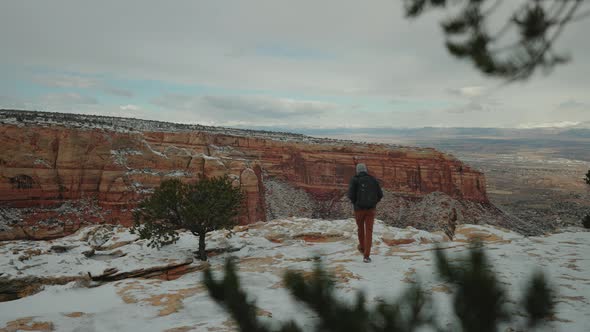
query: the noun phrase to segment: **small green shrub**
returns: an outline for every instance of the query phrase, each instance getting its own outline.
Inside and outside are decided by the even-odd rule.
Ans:
[[[177,230],[186,229],[199,238],[198,259],[206,260],[205,242],[206,234],[211,231],[235,226],[240,211],[243,195],[240,189],[233,186],[228,177],[210,178],[204,178],[197,182],[190,184],[184,183],[177,179],[164,180],[151,196],[142,201],[134,212],[134,225],[131,231],[140,235],[141,239],[149,239],[149,246],[159,248],[164,245],[176,242],[179,237]]]

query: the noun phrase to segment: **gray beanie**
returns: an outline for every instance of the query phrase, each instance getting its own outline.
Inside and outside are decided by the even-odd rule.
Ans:
[[[357,175],[362,172],[368,173],[366,165],[364,163],[360,163],[356,165],[356,173]]]

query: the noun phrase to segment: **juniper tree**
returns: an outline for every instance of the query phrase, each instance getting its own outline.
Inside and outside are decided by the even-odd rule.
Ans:
[[[231,227],[237,223],[237,217],[240,211],[243,195],[239,187],[234,187],[228,177],[219,177],[215,178],[204,178],[195,183],[184,183],[177,179],[164,180],[153,194],[142,201],[134,212],[134,225],[131,232],[138,233],[141,239],[149,239],[148,246],[159,248],[164,245],[176,242],[179,237],[178,230],[186,229],[199,238],[197,257],[202,260],[207,260],[205,239],[208,232],[219,229]]]
[[[510,301],[505,290],[499,281],[493,268],[488,260],[481,243],[476,242],[471,244],[468,256],[459,260],[453,265],[441,249],[435,251],[435,257],[437,272],[442,279],[452,285],[453,308],[460,327],[455,326],[450,329],[470,332],[493,332],[498,331],[498,326],[504,322],[509,322],[513,320],[513,315],[509,310],[508,305]],[[520,303],[527,315],[527,330],[536,326],[544,319],[552,315],[554,306],[554,294],[542,272],[537,271],[527,283],[528,287]]]
[[[427,305],[427,297],[418,284],[408,288],[404,294],[397,302],[392,303],[382,302],[372,310],[368,310],[364,294],[359,292],[353,304],[336,299],[334,292],[334,279],[319,262],[315,267],[313,274],[307,280],[300,272],[288,271],[284,277],[284,281],[292,296],[315,312],[319,318],[315,331],[360,331],[364,332],[375,331],[414,331],[417,327],[429,324],[432,317],[424,309]],[[210,296],[230,314],[242,332],[265,332],[270,331],[293,332],[305,331],[292,320],[282,324],[278,329],[274,330],[259,320],[256,314],[257,309],[255,301],[249,298],[247,294],[241,289],[235,262],[231,259],[227,259],[225,266],[225,277],[217,282],[209,269],[205,270],[203,281],[209,292]]]
[[[446,11],[449,15],[441,25],[446,37],[446,47],[451,54],[461,59],[471,60],[477,69],[487,75],[503,78],[511,81],[528,79],[538,68],[546,71],[569,60],[568,56],[556,52],[554,45],[566,26],[573,22],[584,19],[590,14],[587,10],[580,13],[584,0],[527,0],[518,2],[495,0],[404,0],[406,17],[415,18],[430,10]],[[496,27],[489,23],[493,21],[500,21],[500,25]]]
[[[470,250],[468,259],[460,264],[452,265],[442,250],[435,251],[435,258],[437,270],[441,278],[456,288],[453,294],[453,308],[463,331],[472,331],[491,332],[496,331],[498,324],[509,319],[506,309],[507,296],[497,279],[494,272],[487,270],[488,266],[487,259],[482,249],[475,246]]]
[[[241,289],[239,279],[236,270],[235,262],[231,259],[227,259],[225,265],[225,275],[222,281],[215,280],[210,269],[205,269],[203,282],[207,288],[210,296],[229,312],[242,332],[266,332],[271,331],[267,326],[258,320],[256,313],[258,309],[256,306],[255,301],[248,299],[248,295]],[[292,321],[284,324],[279,331],[286,332],[301,332],[302,330]]]
[[[473,245],[467,257],[461,260],[461,264],[452,264],[440,248],[436,250],[437,271],[441,278],[451,284],[454,314],[448,327],[437,326],[435,313],[431,311],[430,299],[418,283],[410,286],[398,300],[380,302],[375,306],[369,307],[362,292],[357,293],[355,301],[351,303],[337,299],[334,293],[334,278],[318,263],[312,275],[306,279],[302,273],[290,271],[285,274],[284,279],[286,287],[294,298],[309,307],[318,316],[314,330],[325,332],[331,331],[370,332],[401,331],[406,332],[423,330],[426,326],[438,331],[463,331],[468,332],[497,331],[501,322],[512,321],[514,316],[507,307],[509,300],[506,293],[489,264],[482,248],[477,245]],[[256,303],[241,289],[234,260],[227,260],[225,268],[225,277],[217,282],[208,268],[204,275],[204,283],[213,299],[231,314],[241,331],[257,331],[264,332],[273,330],[258,320]],[[530,280],[527,288],[516,310],[526,312],[526,322],[518,330],[530,330],[536,327],[546,318],[552,316],[554,305],[554,294],[542,273],[537,273]],[[280,325],[277,331],[303,331],[292,321]]]
[[[353,303],[349,303],[336,299],[334,292],[334,279],[318,262],[311,277],[307,281],[300,272],[287,271],[284,278],[286,287],[294,298],[304,304],[316,313],[320,319],[316,327],[316,331],[412,331],[421,326],[431,323],[431,317],[427,309],[428,298],[418,283],[407,289],[399,300],[391,303],[382,301],[376,308],[369,309],[363,292],[358,292]]]

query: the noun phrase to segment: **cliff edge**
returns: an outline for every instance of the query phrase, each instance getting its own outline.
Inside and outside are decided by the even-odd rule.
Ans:
[[[185,181],[195,181],[202,177],[227,175],[246,192],[246,201],[240,223],[245,224],[293,215],[298,216],[333,218],[351,215],[351,208],[345,197],[349,179],[354,175],[356,162],[364,162],[372,174],[381,180],[386,196],[380,206],[379,218],[396,225],[424,224],[426,228],[441,221],[409,220],[408,216],[417,214],[411,210],[426,197],[445,196],[433,204],[442,204],[438,218],[444,223],[452,223],[463,218],[481,218],[469,214],[473,207],[490,212],[495,211],[488,201],[484,174],[472,168],[453,157],[432,149],[355,142],[315,138],[294,134],[179,124],[123,118],[23,111],[0,110],[0,219],[4,220],[0,228],[0,239],[47,238],[62,236],[77,230],[83,223],[109,223],[131,225],[131,212],[139,200],[148,195],[166,178],[179,178]]]

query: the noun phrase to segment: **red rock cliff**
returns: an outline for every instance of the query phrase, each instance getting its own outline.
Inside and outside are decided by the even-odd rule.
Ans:
[[[456,199],[487,203],[484,175],[452,157],[431,149],[373,145],[327,140],[320,142],[302,137],[286,140],[270,138],[203,131],[143,131],[127,132],[111,130],[77,128],[65,125],[0,124],[0,206],[28,208],[22,218],[22,224],[34,224],[51,219],[74,225],[83,221],[108,222],[131,224],[130,209],[164,179],[175,176],[192,182],[202,175],[209,177],[227,174],[247,192],[246,210],[240,223],[249,223],[265,219],[265,179],[281,179],[295,187],[303,189],[319,200],[342,196],[355,169],[355,162],[366,163],[370,172],[382,180],[386,191],[409,197],[421,197],[434,191],[443,192]],[[75,211],[54,209],[65,202],[76,202],[81,204]],[[65,225],[62,233],[68,231]]]

